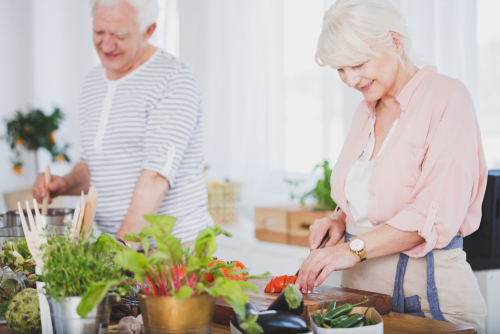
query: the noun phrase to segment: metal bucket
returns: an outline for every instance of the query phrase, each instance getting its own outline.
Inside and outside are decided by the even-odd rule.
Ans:
[[[57,302],[48,296],[47,297],[50,309],[52,325],[54,334],[67,334],[71,333],[96,334],[107,333],[109,324],[109,319],[111,308],[109,301],[109,296],[103,299],[85,318],[81,318],[77,313],[76,310],[82,298],[83,297],[68,297],[63,300],[63,302]]]
[[[4,245],[5,241],[17,241],[22,238],[24,238],[24,232],[22,226],[17,226],[13,227],[0,228],[0,249]],[[62,225],[63,226],[55,225],[56,226],[51,226],[45,230],[46,235],[63,235],[66,230],[66,226]]]
[[[67,225],[71,222],[74,211],[74,209],[58,208],[52,208],[48,210],[48,215],[41,215],[43,227],[50,225],[58,226]],[[22,226],[18,210],[10,210],[8,211],[4,211],[0,216],[0,227],[9,227]],[[27,211],[23,209],[25,217],[27,217]],[[32,208],[32,214],[35,215],[35,213]]]
[[[212,332],[212,325],[215,307],[215,298],[209,295],[194,296],[183,300],[179,300],[174,297],[164,296],[150,296],[143,294],[139,294],[139,300],[144,323],[147,334],[178,334],[182,333],[189,334],[208,334]]]

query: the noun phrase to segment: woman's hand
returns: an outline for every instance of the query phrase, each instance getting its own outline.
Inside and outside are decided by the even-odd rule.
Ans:
[[[296,281],[296,286],[304,293],[315,290],[313,289],[322,284],[329,275],[334,271],[350,269],[360,262],[360,257],[349,250],[349,243],[345,243],[336,246],[312,251],[300,269],[299,275]]]
[[[331,219],[326,217],[324,218],[315,220],[315,221],[309,228],[309,243],[311,251],[316,250],[319,246],[324,236],[328,233],[331,239],[326,243],[325,248],[334,246],[338,243],[343,236],[345,231],[345,221],[338,219]]]

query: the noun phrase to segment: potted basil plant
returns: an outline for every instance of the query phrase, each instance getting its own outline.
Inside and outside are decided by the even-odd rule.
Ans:
[[[79,315],[83,317],[107,296],[110,289],[123,284],[133,284],[140,287],[139,300],[144,324],[148,333],[210,333],[212,325],[216,297],[222,296],[225,300],[243,320],[241,327],[247,334],[262,333],[262,328],[256,323],[257,315],[245,316],[245,304],[249,298],[245,289],[258,293],[258,288],[251,282],[226,278],[220,269],[234,270],[235,265],[219,262],[213,263],[212,256],[216,248],[216,237],[219,235],[232,236],[218,225],[208,227],[199,232],[193,249],[182,249],[180,240],[171,234],[177,219],[171,216],[157,215],[144,215],[151,225],[143,228],[140,233],[129,233],[124,237],[125,241],[141,243],[145,253],[137,252],[107,235],[107,242],[114,247],[114,262],[121,267],[134,273],[134,282],[115,279],[94,283],[83,297],[77,310]],[[234,277],[245,273],[245,278],[265,278],[269,273],[256,276],[248,276],[248,268],[231,272]],[[151,248],[149,240],[150,236],[157,242],[156,249]]]
[[[77,314],[76,310],[82,298],[89,290],[94,282],[118,280],[125,278],[120,267],[115,264],[108,243],[103,241],[108,237],[102,236],[91,241],[81,238],[74,247],[68,234],[50,238],[44,248],[44,268],[42,279],[45,283],[45,293],[49,302],[53,329],[55,334],[72,332],[87,333],[100,333],[100,329],[107,327],[111,307],[107,298],[103,298],[89,311],[84,319]],[[128,286],[119,286],[120,294],[127,293]]]

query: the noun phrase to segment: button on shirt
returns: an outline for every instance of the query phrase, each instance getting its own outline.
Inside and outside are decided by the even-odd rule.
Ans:
[[[105,233],[116,234],[129,208],[135,186],[142,170],[147,169],[157,172],[167,179],[170,187],[157,213],[171,215],[178,219],[172,233],[184,242],[194,240],[200,230],[214,223],[207,209],[207,192],[202,172],[204,167],[203,155],[202,118],[199,92],[195,76],[186,65],[167,53],[158,49],[145,63],[121,79],[112,81],[107,78],[105,70],[102,66],[95,67],[87,77],[82,89],[80,117],[81,137],[81,160],[88,164],[90,171],[90,184],[97,186],[98,194],[96,222]]]
[[[368,202],[368,219],[377,227],[386,224],[403,231],[416,231],[425,239],[424,243],[404,253],[410,256],[419,258],[432,250],[446,247],[457,233],[467,236],[478,229],[481,217],[481,209],[487,181],[487,169],[480,132],[471,97],[464,84],[452,78],[439,74],[434,66],[426,66],[418,71],[410,81],[404,86],[397,99],[404,111],[398,121],[398,125],[383,151],[377,158],[377,164],[370,181],[371,196]],[[331,179],[332,197],[338,205],[337,211],[345,212],[347,223],[355,224],[356,220],[351,213],[346,196],[346,179],[348,172],[367,146],[376,102],[363,101],[358,107],[354,115],[352,125],[333,171]]]

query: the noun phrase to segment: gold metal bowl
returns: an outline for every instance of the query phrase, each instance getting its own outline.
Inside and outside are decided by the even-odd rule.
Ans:
[[[194,334],[211,333],[215,306],[215,298],[209,295],[203,295],[191,297],[183,300],[179,300],[174,297],[164,296],[149,296],[145,294],[139,294],[139,300],[142,315],[147,334],[174,334],[181,333]]]

